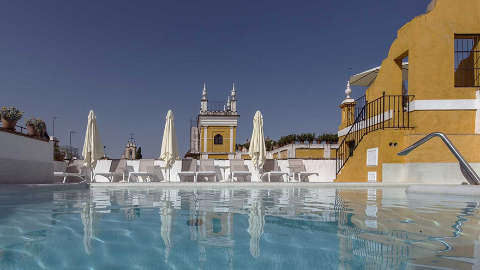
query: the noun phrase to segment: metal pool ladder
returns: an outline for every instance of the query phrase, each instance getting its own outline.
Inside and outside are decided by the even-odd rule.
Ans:
[[[480,178],[472,168],[469,163],[465,160],[461,154],[452,143],[445,134],[439,132],[435,132],[429,134],[423,138],[413,144],[397,154],[401,156],[405,156],[418,147],[434,137],[438,137],[442,139],[442,140],[447,146],[451,152],[457,159],[459,163],[460,169],[463,175],[469,184],[474,185],[480,185]]]

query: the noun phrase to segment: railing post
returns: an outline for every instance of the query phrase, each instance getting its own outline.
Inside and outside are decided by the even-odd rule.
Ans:
[[[409,129],[410,127],[410,96],[408,96],[408,100],[407,111],[407,123]],[[412,99],[413,101],[413,98]]]
[[[382,110],[382,129],[384,129],[385,123],[385,91],[383,91],[382,102],[383,107]]]

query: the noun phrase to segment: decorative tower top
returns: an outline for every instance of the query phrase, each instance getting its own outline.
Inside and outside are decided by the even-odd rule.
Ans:
[[[238,112],[237,111],[237,103],[236,105],[237,101],[236,96],[235,84],[233,82],[232,87],[231,94],[229,98],[230,99],[228,103],[230,104],[230,111],[234,113]]]
[[[202,101],[205,100],[207,100],[207,93],[206,84],[204,81],[204,84],[202,94]]]
[[[347,85],[345,91],[346,98],[342,101],[342,104],[349,103],[353,103],[354,101],[355,100],[351,98],[350,95],[352,92],[350,85],[350,83],[351,82],[347,81]]]
[[[231,95],[232,100],[235,100],[236,98],[236,94],[235,85],[233,82],[232,86]]]
[[[346,99],[350,99],[350,95],[352,92],[350,85],[350,83],[351,82],[347,81],[347,86],[345,91],[346,97]]]
[[[230,111],[231,109],[231,103],[230,96],[227,97],[226,107],[226,111]]]
[[[204,81],[204,85],[202,93],[201,104],[201,108],[200,112],[203,113],[207,112],[208,108],[207,91],[206,87],[206,83]]]
[[[130,138],[128,139],[126,147],[136,147],[136,142],[133,136],[135,134],[131,133],[130,134]]]

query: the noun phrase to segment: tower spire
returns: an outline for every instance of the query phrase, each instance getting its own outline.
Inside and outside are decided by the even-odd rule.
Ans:
[[[226,107],[226,111],[230,111],[231,109],[231,103],[230,96],[227,96]]]
[[[236,83],[232,83],[232,87],[231,94],[232,100],[235,100],[236,95],[235,84]]]
[[[236,94],[235,83],[233,82],[232,84],[232,88],[230,97],[229,98],[230,110],[231,111],[234,113],[237,113],[237,103]]]
[[[206,83],[204,82],[202,94],[201,103],[201,108],[200,112],[203,113],[207,112],[208,108],[207,91],[206,87]]]
[[[206,100],[207,98],[207,93],[206,84],[204,81],[202,95],[202,100]]]

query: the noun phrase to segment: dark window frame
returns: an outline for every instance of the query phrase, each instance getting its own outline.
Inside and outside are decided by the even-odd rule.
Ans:
[[[480,34],[455,34],[454,39],[454,86],[459,88],[474,87],[480,87],[480,46],[476,44],[480,43]],[[476,45],[477,49],[474,49]]]
[[[220,134],[216,134],[214,137],[214,145],[223,145],[223,136]]]

